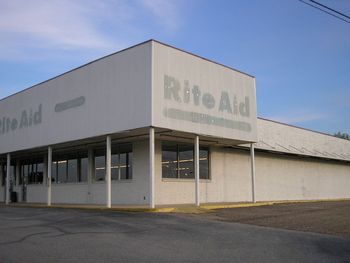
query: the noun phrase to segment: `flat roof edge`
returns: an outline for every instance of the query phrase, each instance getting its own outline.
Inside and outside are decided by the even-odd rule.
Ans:
[[[162,42],[154,39],[149,40],[152,41],[162,45],[179,51],[190,55],[201,59],[214,64],[221,66],[234,71],[245,75],[251,77],[255,79],[255,76],[249,74],[245,72],[238,70],[234,68],[220,63],[207,58],[193,53],[177,47]]]
[[[12,94],[0,99],[0,102],[9,98],[16,95],[31,89],[35,87],[53,80],[72,72],[76,70],[80,69],[98,61],[102,60],[109,57],[128,50],[145,44],[149,42],[155,41],[151,39],[149,39],[149,40],[136,44],[126,48],[120,50],[109,54],[91,61],[67,71],[48,79],[38,83]]]
[[[209,59],[195,54],[190,52],[162,42],[154,39],[149,39],[147,40],[142,42],[109,54],[91,61],[67,71],[48,79],[16,92],[5,97],[0,99],[0,102],[5,100],[16,95],[26,91],[35,87],[53,80],[72,72],[79,69],[87,66],[93,63],[104,59],[117,54],[136,47],[139,46],[143,45],[150,42],[154,42],[185,53],[190,55],[215,64],[229,69],[242,74],[246,75],[250,77],[255,78],[255,77],[249,74],[231,67],[225,65],[214,61]]]
[[[271,122],[287,126],[294,128],[295,128],[311,132],[323,135],[332,137],[333,138],[344,140],[350,142],[350,140],[345,139],[343,138],[337,137],[331,134],[326,133],[314,130],[302,127],[290,124],[285,123],[278,121],[265,118],[261,117],[257,117],[257,119],[261,119],[262,120]]]

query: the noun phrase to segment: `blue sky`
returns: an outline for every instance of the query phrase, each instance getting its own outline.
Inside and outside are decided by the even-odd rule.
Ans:
[[[167,0],[108,0],[104,1],[66,0],[0,0],[0,98],[4,97],[105,55],[149,39],[153,38],[256,76],[257,86],[258,116],[332,134],[338,131],[350,133],[350,24],[323,13],[296,0],[217,0]],[[350,16],[350,0],[319,0],[321,2]]]

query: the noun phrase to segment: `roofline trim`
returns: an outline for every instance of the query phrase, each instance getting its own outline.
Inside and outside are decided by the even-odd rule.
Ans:
[[[322,135],[329,136],[333,138],[344,140],[350,142],[349,140],[343,138],[337,137],[331,134],[326,133],[302,127],[289,124],[278,121],[265,118],[261,117],[256,117],[259,119],[272,122],[275,123],[287,126],[294,128],[295,128],[307,131],[320,134]]]
[[[204,57],[193,53],[179,48],[171,45],[169,44],[164,43],[154,39],[149,40],[165,46],[179,51],[190,55],[201,59],[211,63],[213,63],[217,65],[221,66],[234,71],[245,75],[251,77],[255,79],[255,76],[249,74],[245,72],[238,70],[234,68],[220,63]]]
[[[150,39],[145,41],[131,46],[112,53],[91,61],[72,69],[53,77],[46,80],[33,85],[17,92],[9,95],[1,99],[0,98],[0,102],[5,100],[16,95],[24,92],[55,79],[60,77],[91,64],[98,61],[109,57],[125,51],[145,44],[151,42],[155,42],[162,45],[166,46],[196,57],[215,64],[229,69],[248,76],[254,78],[256,78],[255,77],[244,72],[222,64],[201,56],[195,54],[184,50],[165,43],[159,41],[154,39]]]
[[[11,97],[29,90],[36,87],[40,85],[48,82],[58,78],[74,71],[80,69],[89,65],[96,62],[109,57],[128,50],[145,44],[152,41],[153,40],[149,40],[142,42],[126,48],[112,53],[99,58],[91,61],[82,65],[72,69],[53,77],[46,80],[33,85],[29,87],[17,92],[10,95],[1,99],[0,98],[0,102]]]

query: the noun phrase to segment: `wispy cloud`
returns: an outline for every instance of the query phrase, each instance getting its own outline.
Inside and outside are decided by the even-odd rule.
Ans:
[[[16,0],[14,1],[2,1],[0,5],[0,31],[2,36],[0,40],[7,42],[5,38],[16,38],[19,40],[27,39],[29,45],[38,45],[41,40],[43,46],[47,45],[54,46],[64,49],[75,48],[93,48],[110,46],[111,42],[97,30],[93,23],[93,6],[79,4],[79,1],[55,0],[46,1],[44,0],[37,0],[29,1]]]
[[[155,17],[159,23],[160,24],[166,27],[171,30],[176,30],[181,24],[181,19],[179,11],[179,6],[180,0],[142,0],[143,5],[148,9],[151,11],[151,12]]]
[[[148,0],[131,1],[119,0],[102,1],[66,0],[33,0],[29,1],[23,0],[14,0],[12,1],[0,1],[0,59],[27,58],[33,50],[45,53],[45,50],[80,51],[102,50],[108,52],[116,50],[130,43],[135,35],[139,36],[138,32],[144,32],[141,28],[146,24],[140,21],[141,14],[145,14],[154,22],[169,30],[175,30],[179,24],[178,12],[178,1]]]

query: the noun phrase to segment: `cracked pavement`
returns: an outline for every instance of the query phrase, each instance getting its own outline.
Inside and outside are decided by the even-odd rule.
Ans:
[[[6,263],[19,262],[23,263],[38,262],[120,262],[350,262],[350,239],[341,237],[262,227],[237,223],[221,222],[209,219],[183,215],[152,213],[129,213],[67,209],[25,208],[1,206],[0,211],[0,263]]]

